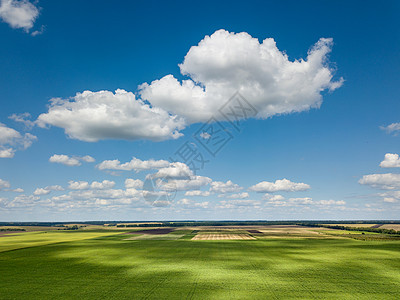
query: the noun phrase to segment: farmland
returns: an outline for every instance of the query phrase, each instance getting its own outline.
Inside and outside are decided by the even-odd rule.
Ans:
[[[121,231],[113,229],[85,229],[73,231],[36,231],[6,234],[0,237],[0,299],[285,299],[289,298],[308,299],[398,299],[400,295],[400,241],[396,235],[385,240],[373,239],[377,234],[363,234],[357,231],[349,232],[324,228],[294,226],[205,226],[173,228],[126,229]],[[372,239],[359,240],[367,235]]]

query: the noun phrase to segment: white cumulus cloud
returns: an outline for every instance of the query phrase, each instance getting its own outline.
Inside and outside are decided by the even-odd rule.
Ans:
[[[95,162],[95,159],[92,157],[88,155],[84,156],[79,158],[79,159],[85,162],[90,163]]]
[[[58,163],[63,164],[69,166],[79,166],[81,165],[80,161],[76,158],[70,157],[66,155],[61,155],[55,154],[49,158],[49,161],[53,163]]]
[[[201,196],[206,197],[210,196],[211,193],[208,191],[193,190],[191,191],[187,191],[185,192],[185,196]]]
[[[101,182],[99,182],[95,181],[90,184],[91,189],[96,189],[100,190],[109,189],[113,188],[115,186],[115,182],[114,181],[104,180]]]
[[[34,192],[33,194],[36,196],[45,195],[49,194],[51,191],[52,190],[48,190],[43,188],[37,188]]]
[[[400,167],[400,161],[399,156],[400,155],[396,154],[386,153],[384,159],[380,164],[380,167],[385,168],[396,168]]]
[[[192,176],[194,175],[192,170],[185,164],[180,162],[174,162],[169,164],[169,166],[164,168],[160,168],[157,172],[148,176],[148,178],[163,178],[168,180],[169,179],[188,179]]]
[[[384,196],[383,201],[389,203],[394,203],[398,202],[398,200],[392,197],[385,197]]]
[[[287,199],[287,200],[283,197],[279,195],[276,195],[280,197],[275,198],[271,197],[268,199],[268,203],[274,206],[294,207],[299,206],[315,206],[321,208],[329,208],[327,207],[333,208],[334,206],[338,207],[343,206],[347,203],[346,202],[342,200],[318,200],[316,201],[309,197],[295,197]]]
[[[229,180],[225,183],[226,182],[215,181],[211,183],[211,186],[210,191],[213,192],[226,194],[224,193],[231,193],[238,192],[243,189],[239,185],[234,183],[230,180]]]
[[[85,181],[69,181],[69,189],[74,190],[85,190],[90,188],[89,183]]]
[[[115,170],[134,171],[139,172],[139,171],[155,169],[164,168],[169,166],[170,162],[163,160],[152,160],[154,159],[146,160],[141,160],[137,158],[133,157],[130,162],[122,163],[118,160],[106,160],[100,163],[97,167],[100,170]]]
[[[190,199],[184,198],[177,202],[178,204],[183,206],[186,208],[208,208],[209,204],[209,202],[196,202]]]
[[[303,191],[307,190],[311,188],[308,184],[302,183],[295,183],[285,178],[281,180],[277,180],[274,182],[270,182],[264,181],[250,187],[249,190],[251,191],[268,193],[273,192],[283,191],[290,192],[299,191]]]
[[[327,55],[331,50],[333,42],[331,38],[322,38],[309,50],[307,58],[291,61],[286,54],[278,49],[273,38],[268,38],[261,42],[247,33],[232,33],[225,30],[219,30],[210,36],[206,36],[197,46],[193,46],[186,55],[183,63],[179,65],[182,74],[191,78],[180,82],[172,75],[168,75],[149,84],[143,84],[140,88],[141,97],[156,106],[183,117],[190,123],[206,122],[237,90],[259,110],[258,117],[265,118],[278,114],[297,112],[319,107],[322,102],[321,92],[325,90],[334,90],[342,85],[342,80],[333,81],[333,70],[327,65]]]
[[[0,147],[0,158],[10,158],[14,157],[14,154],[15,150],[11,148],[5,148],[1,149]]]
[[[252,208],[259,209],[261,205],[261,202],[257,200],[222,200],[224,201],[220,201],[217,207],[217,208],[226,209],[235,209]]]
[[[332,91],[342,86],[343,79],[333,80],[334,70],[329,67],[328,56],[333,44],[332,38],[322,38],[309,50],[306,59],[290,60],[284,51],[278,49],[273,38],[267,38],[261,42],[247,33],[233,33],[220,29],[210,36],[206,36],[195,46],[191,47],[180,66],[180,71],[187,79],[180,81],[172,75],[167,75],[160,79],[140,85],[138,90],[139,98],[133,93],[122,90],[93,92],[85,91],[69,99],[52,99],[48,112],[40,115],[35,123],[42,127],[49,125],[56,126],[64,129],[66,134],[71,138],[89,142],[107,139],[123,139],[130,140],[145,139],[156,141],[179,138],[185,126],[199,122],[206,122],[212,116],[221,121],[224,116],[215,113],[238,91],[259,111],[256,117],[264,119],[275,115],[306,111],[312,108],[319,108],[322,102],[322,93],[327,90]],[[209,139],[211,134],[201,133],[202,138]]]
[[[170,180],[166,181],[159,179],[157,180],[156,184],[159,189],[167,191],[184,191],[200,189],[202,187],[208,185],[212,182],[211,178],[206,177],[202,176],[191,176],[190,179],[180,180]]]
[[[0,123],[0,158],[10,158],[14,157],[15,151],[29,148],[36,139],[37,141],[37,137],[29,133],[26,133],[23,135],[19,132]]]
[[[286,198],[281,195],[272,195],[268,193],[266,193],[263,197],[264,200],[267,200],[272,202],[275,201],[282,201]]]
[[[321,200],[313,202],[318,205],[345,205],[346,203],[345,201],[341,200]]]
[[[77,156],[73,156],[71,157],[67,155],[61,155],[55,154],[49,158],[49,161],[53,163],[58,163],[63,164],[69,166],[79,166],[81,165],[81,161],[84,161],[90,163],[95,161],[96,160],[92,157],[87,155],[82,157]]]
[[[38,196],[42,195],[46,195],[52,192],[53,191],[64,191],[64,188],[59,185],[51,185],[53,186],[48,186],[44,188],[37,188],[33,193],[33,195]]]
[[[128,189],[132,188],[135,189],[142,189],[143,187],[143,181],[139,179],[135,179],[127,178],[125,181],[125,187]]]
[[[241,193],[232,194],[228,195],[224,194],[218,195],[219,198],[236,199],[244,199],[249,198],[249,194],[247,192],[243,192]]]
[[[71,190],[89,190],[87,189],[96,190],[110,190],[114,187],[116,183],[113,181],[108,180],[104,180],[101,182],[93,181],[93,182],[89,184],[89,182],[83,181],[69,181],[69,187],[67,187]]]
[[[374,188],[391,190],[400,188],[400,174],[386,173],[384,174],[376,174],[364,175],[359,181],[360,184],[364,185],[368,185]]]
[[[5,22],[12,28],[21,28],[28,32],[33,26],[35,21],[39,14],[39,10],[35,5],[30,2],[26,0],[1,0],[0,5],[0,18]]]
[[[66,134],[71,138],[89,142],[94,142],[106,139],[124,139],[128,140],[147,139],[155,141],[159,141],[169,139],[175,139],[183,135],[178,131],[184,128],[184,119],[171,115],[164,110],[160,108],[150,106],[139,99],[136,99],[134,93],[116,89],[115,93],[108,91],[101,91],[97,92],[85,91],[82,93],[78,93],[71,99],[52,99],[48,112],[42,114],[38,117],[37,124],[41,127],[45,127],[46,124],[62,128],[64,129]]]

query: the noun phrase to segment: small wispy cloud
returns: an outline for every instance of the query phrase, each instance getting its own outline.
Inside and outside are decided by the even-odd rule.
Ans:
[[[380,129],[385,131],[389,134],[391,134],[398,135],[400,131],[400,123],[392,123],[392,124],[385,126],[380,126]]]

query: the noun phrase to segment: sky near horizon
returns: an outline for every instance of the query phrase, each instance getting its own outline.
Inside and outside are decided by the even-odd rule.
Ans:
[[[0,221],[169,220],[205,220],[398,219],[400,211],[400,104],[399,100],[400,40],[400,4],[395,1],[246,1],[204,1],[200,3],[148,1],[32,1],[0,0]]]

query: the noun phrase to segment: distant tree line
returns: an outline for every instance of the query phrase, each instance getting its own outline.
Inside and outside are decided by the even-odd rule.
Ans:
[[[7,231],[26,231],[25,229],[21,228],[0,228],[0,231],[4,232]]]
[[[49,226],[62,227],[69,225],[73,225],[77,223],[89,225],[99,225],[123,227],[161,227],[198,226],[233,226],[266,225],[302,225],[307,224],[307,226],[320,226],[320,224],[336,224],[339,226],[344,223],[349,224],[400,224],[400,220],[368,220],[364,221],[360,220],[353,221],[319,220],[306,221],[302,220],[284,221],[268,221],[264,220],[246,221],[193,221],[189,220],[185,221],[159,221],[155,220],[151,221],[127,221],[121,220],[119,221],[95,221],[77,222],[79,221],[71,222],[0,222],[0,226],[41,226],[45,227]],[[136,223],[134,224],[120,224],[122,223]]]
[[[67,226],[62,229],[64,230],[77,230],[80,228],[76,225],[72,225],[74,226]]]
[[[140,227],[173,227],[194,226],[249,226],[254,225],[258,226],[269,225],[297,225],[299,221],[182,221],[178,222],[168,221],[157,223],[149,223],[123,224],[115,224],[115,226],[119,228]]]
[[[321,224],[305,222],[303,222],[296,224],[298,225],[312,227],[322,227],[326,228],[342,230],[353,231],[358,231],[371,232],[383,234],[395,234],[400,235],[400,231],[397,231],[393,229],[378,228],[364,227],[352,227],[340,225],[333,225]],[[370,224],[374,224],[376,223],[372,223]]]

